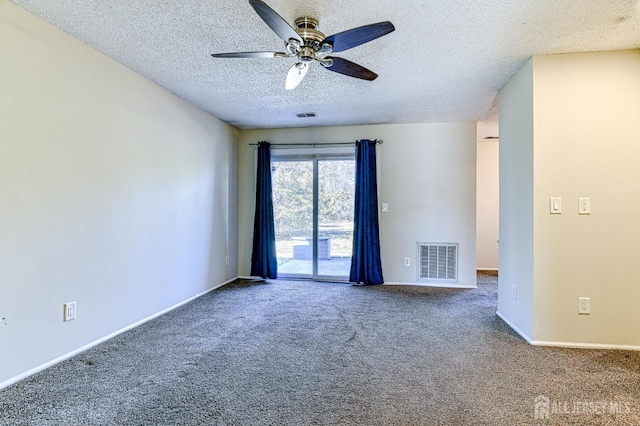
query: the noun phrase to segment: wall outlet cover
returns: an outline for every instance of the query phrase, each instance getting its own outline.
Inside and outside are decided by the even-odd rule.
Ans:
[[[581,215],[590,215],[591,213],[591,207],[590,198],[579,198],[579,203],[578,214]]]
[[[73,320],[76,318],[76,302],[74,301],[75,302],[71,302],[64,304],[64,315],[63,319],[65,322]]]
[[[590,313],[590,298],[588,297],[579,297],[579,306],[578,313],[584,315],[589,315]]]

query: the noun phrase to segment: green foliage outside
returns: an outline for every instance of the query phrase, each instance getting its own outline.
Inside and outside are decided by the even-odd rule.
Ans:
[[[295,236],[306,237],[311,235],[313,210],[312,206],[313,190],[312,184],[313,180],[312,163],[308,162],[273,162],[272,167],[273,201],[276,239],[290,239]]]
[[[312,206],[313,194],[313,167],[311,162],[307,161],[272,162],[272,173],[275,229],[277,239],[291,239],[295,237],[310,237],[312,232],[313,210]],[[350,237],[351,229],[349,225],[353,220],[354,198],[354,162],[347,160],[337,160],[335,161],[321,161],[319,165],[319,209],[320,221],[319,228],[322,236],[341,237]]]

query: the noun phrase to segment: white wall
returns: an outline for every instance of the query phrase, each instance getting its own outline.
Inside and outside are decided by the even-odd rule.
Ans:
[[[499,100],[500,109],[499,174],[499,191],[500,195],[499,210],[500,221],[499,228],[500,241],[499,260],[498,314],[525,337],[530,340],[533,334],[533,296],[534,292],[533,271],[533,136],[533,63],[530,59],[522,68],[500,91]],[[512,285],[516,285],[516,298],[512,296]]]
[[[500,92],[500,243],[499,313],[534,343],[549,345],[640,349],[640,312],[635,303],[640,297],[640,282],[636,267],[640,250],[640,167],[640,119],[640,50],[533,57]],[[591,215],[578,215],[578,197],[591,197]],[[578,297],[591,297],[591,315],[578,315]],[[549,197],[562,197],[562,214],[549,214]],[[511,283],[518,283],[518,301],[510,297]]]
[[[499,143],[495,140],[482,140],[477,143],[477,204],[476,208],[477,222],[477,268],[484,270],[498,270],[499,236]]]
[[[311,142],[317,143],[346,142],[361,139],[384,139],[384,144],[378,147],[379,201],[389,203],[389,213],[380,213],[381,251],[385,283],[417,283],[416,264],[417,242],[460,242],[458,286],[476,286],[476,124],[465,123],[402,124],[290,129],[274,129],[241,131],[239,149],[239,275],[248,275],[250,271],[251,246],[255,191],[255,147],[248,145],[263,140],[276,143]],[[403,267],[403,257],[411,257],[411,267]]]
[[[230,263],[236,266],[237,188],[237,131],[9,2],[0,2],[0,243],[0,387],[44,365],[237,276],[235,266],[225,266],[225,256],[231,256]],[[77,320],[62,322],[64,302],[77,301]]]
[[[534,57],[534,116],[535,151],[534,214],[535,339],[541,342],[558,342],[573,344],[631,345],[640,349],[640,309],[636,306],[640,296],[640,279],[637,269],[640,246],[640,50]],[[578,197],[591,197],[592,215],[578,216]],[[563,210],[562,215],[549,215],[549,199],[562,196]],[[591,315],[578,315],[578,297],[591,297]]]

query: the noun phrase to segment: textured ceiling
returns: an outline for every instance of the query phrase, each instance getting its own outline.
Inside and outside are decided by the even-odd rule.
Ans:
[[[293,25],[294,18],[310,15],[319,20],[319,29],[327,35],[387,19],[395,25],[396,31],[381,38],[335,55],[358,63],[380,74],[377,80],[369,82],[329,72],[315,62],[304,80],[293,92],[284,90],[284,79],[294,59],[213,59],[209,54],[234,51],[283,50],[283,43],[258,16],[246,0],[12,0],[17,4],[217,117],[239,128],[292,127],[415,122],[470,121],[495,118],[497,92],[531,55],[640,48],[640,0],[495,0],[473,1],[451,0],[332,0],[320,2],[307,0],[266,0],[267,4]],[[316,118],[297,118],[295,113],[316,112]]]

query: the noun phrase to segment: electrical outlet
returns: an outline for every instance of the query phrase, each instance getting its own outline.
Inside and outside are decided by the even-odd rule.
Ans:
[[[578,313],[581,314],[586,315],[590,314],[590,298],[586,297],[579,297],[579,306]]]
[[[590,200],[590,198],[579,198],[579,209],[578,214],[581,215],[590,215],[591,211]]]
[[[73,320],[76,318],[76,302],[74,301],[75,302],[71,302],[64,304],[64,315],[63,319],[65,322]]]
[[[411,263],[410,262],[410,257],[405,257],[404,260],[404,265],[405,267],[409,267]]]
[[[512,283],[511,294],[512,299],[517,300],[517,285]]]
[[[2,326],[3,327],[8,325],[7,322],[7,318],[3,316],[4,317],[0,317],[0,326]]]

